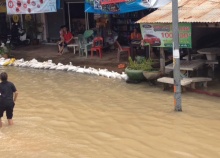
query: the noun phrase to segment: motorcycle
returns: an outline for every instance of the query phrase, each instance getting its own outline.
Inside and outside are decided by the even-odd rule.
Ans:
[[[11,33],[11,35],[8,35],[7,38],[6,44],[8,44],[12,50],[19,46],[25,46],[30,45],[30,41],[31,42],[29,38],[27,38],[27,35],[24,29],[18,28],[18,32],[17,33],[15,32],[16,33]]]
[[[8,38],[7,39],[7,34],[3,34],[5,35],[1,34],[0,37],[0,45],[3,43],[6,45]]]

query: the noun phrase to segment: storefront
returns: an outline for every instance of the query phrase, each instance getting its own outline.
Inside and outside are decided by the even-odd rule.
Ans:
[[[110,26],[112,30],[118,33],[118,40],[121,44],[125,44],[125,45],[129,44],[130,40],[130,36],[134,29],[134,28],[138,29],[139,25],[135,23],[137,20],[152,12],[156,10],[156,8],[163,6],[171,1],[172,0],[165,0],[161,1],[157,0],[146,1],[142,0],[85,0],[85,12],[91,13],[104,14],[110,14]]]
[[[130,42],[130,36],[134,29],[137,29],[139,33],[140,32],[140,28],[139,24],[135,23],[138,20],[148,14],[154,11],[156,9],[150,9],[152,10],[147,9],[140,11],[136,11],[129,13],[119,14],[115,14],[111,15],[111,27],[113,30],[113,31],[117,32],[119,36],[118,35],[118,40],[121,44],[128,45]]]
[[[181,0],[179,3],[179,18],[180,28],[179,32],[180,36],[180,47],[185,48],[192,48],[192,52],[203,47],[217,46],[218,45],[220,29],[220,22],[218,14],[213,14],[213,11],[218,12],[220,11],[220,3],[212,3],[211,1],[195,2],[190,1],[186,0]],[[165,6],[150,14],[137,21],[137,23],[141,24],[143,31],[143,37],[147,39],[147,33],[158,37],[161,41],[161,47],[172,47],[172,33],[166,28],[171,28],[172,20],[172,3],[170,3]]]
[[[70,31],[75,35],[83,33],[86,29],[93,28],[94,26],[94,14],[92,13],[85,13],[84,10],[85,10],[84,5],[84,0],[61,0],[60,9],[56,10],[58,11],[54,13],[48,13],[44,15],[46,15],[47,27],[47,38],[51,41],[55,41],[59,39],[59,29],[61,25],[67,25]]]
[[[43,12],[34,14],[29,14],[29,12],[25,12],[24,8],[25,8],[24,6],[28,4],[23,3],[23,10],[21,6],[19,12],[17,10],[15,11],[16,8],[6,8],[6,4],[8,4],[6,0],[0,0],[0,35],[3,36],[7,36],[7,35],[12,33],[12,29],[11,31],[13,25],[16,25],[16,27],[27,29],[26,22],[32,20],[37,24],[36,37],[37,38],[40,40],[45,40],[46,38],[46,32],[45,25],[46,27],[45,15]],[[14,3],[17,1],[9,1]],[[42,25],[39,27],[40,23]],[[16,7],[18,4],[16,3]],[[15,6],[15,5],[11,5],[14,6]]]
[[[61,25],[67,25],[72,33],[75,35],[82,33],[87,29],[94,27],[94,14],[90,13],[85,13],[84,10],[85,10],[84,5],[84,0],[77,0],[79,1],[71,0],[60,0],[59,3],[60,1],[59,8],[57,5],[57,10],[56,12],[44,13],[30,14],[31,19],[37,21],[37,23],[43,23],[43,29],[41,33],[39,35],[39,39],[43,40],[54,41],[58,40],[59,38],[59,29]],[[6,1],[4,0],[0,0],[0,33],[9,33],[12,25],[13,23],[14,22],[18,23],[21,27],[24,27],[25,23],[25,15],[29,14],[28,13],[24,13],[20,14],[18,13],[7,15],[6,11]],[[13,17],[14,16],[16,20],[15,22],[13,18]]]
[[[85,12],[85,8],[84,1],[82,0],[74,1],[68,0],[70,1],[65,1],[64,7],[66,8],[65,11],[65,17],[66,23],[67,23],[70,30],[74,35],[81,34],[86,30],[94,27],[94,14],[92,13],[87,13]]]

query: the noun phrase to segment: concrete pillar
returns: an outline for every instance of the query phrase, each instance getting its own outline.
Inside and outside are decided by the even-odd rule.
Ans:
[[[47,40],[48,31],[47,28],[46,16],[44,12],[42,15],[41,13],[41,21],[43,24],[43,30],[42,37],[43,35],[42,40],[45,41]]]

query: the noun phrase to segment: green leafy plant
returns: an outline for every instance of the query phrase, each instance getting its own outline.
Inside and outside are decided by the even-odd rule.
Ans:
[[[35,20],[31,19],[32,20],[26,21],[24,23],[24,27],[26,30],[28,37],[29,35],[32,40],[37,38],[37,35],[40,33],[38,28],[42,27],[43,25],[43,23],[37,22]]]
[[[133,61],[131,57],[129,57],[129,62],[128,69],[136,70],[151,71],[153,70],[153,66],[152,68],[153,63],[152,59],[147,59],[147,60],[143,57],[137,56],[135,60]]]
[[[2,47],[0,47],[0,53],[1,55],[4,54],[5,51],[4,51]]]

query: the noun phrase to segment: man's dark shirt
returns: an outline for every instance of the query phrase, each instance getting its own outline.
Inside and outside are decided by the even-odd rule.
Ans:
[[[13,101],[13,93],[17,91],[15,85],[11,82],[7,81],[3,81],[5,82],[0,83],[0,101]]]

